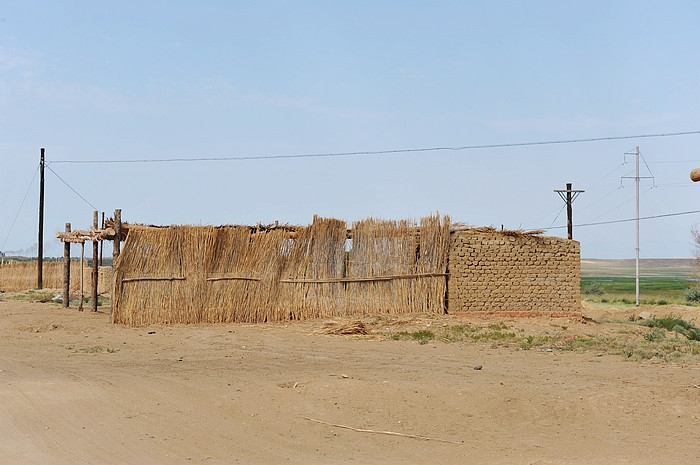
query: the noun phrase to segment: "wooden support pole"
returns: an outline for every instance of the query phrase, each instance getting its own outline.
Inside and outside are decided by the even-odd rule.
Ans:
[[[78,310],[83,312],[84,289],[84,246],[84,242],[81,242],[81,249],[80,272],[80,301]]]
[[[99,261],[99,265],[103,267],[103,248],[104,242],[100,241]],[[101,212],[101,229],[104,230],[105,228],[105,212]]]
[[[558,193],[563,200],[566,204],[567,212],[567,235],[569,240],[573,240],[573,233],[572,210],[572,204],[576,197],[581,193],[586,191],[580,190],[572,190],[572,183],[566,183],[566,190],[555,190],[554,192]]]
[[[70,299],[70,242],[64,242],[64,262],[63,285],[63,307],[68,308]],[[65,233],[71,233],[71,223],[65,223]]]
[[[96,239],[93,243],[93,258],[92,281],[92,311],[95,312],[97,311],[98,301],[98,295],[99,261],[99,243]],[[98,211],[94,211],[93,218],[93,226],[96,231],[99,227],[98,218]]]
[[[114,216],[114,222],[113,227],[115,234],[113,245],[112,283],[111,296],[110,323],[114,323],[114,318],[115,302],[117,298],[116,293],[116,286],[115,281],[117,278],[117,273],[116,269],[119,255],[120,255],[120,250],[122,230],[121,215],[121,209],[115,209]]]
[[[121,209],[116,209],[114,213],[114,224],[113,228],[115,231],[115,236],[113,248],[113,267],[115,266],[118,258],[120,254],[120,250],[122,230],[121,213]]]

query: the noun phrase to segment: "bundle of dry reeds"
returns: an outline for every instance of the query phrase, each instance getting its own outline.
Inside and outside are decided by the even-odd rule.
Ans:
[[[175,284],[185,279],[182,273],[175,227],[174,228],[135,229],[129,232],[118,261],[115,276],[115,287],[113,299],[113,322],[135,325],[178,321],[175,294]]]
[[[415,229],[415,223],[404,220],[398,221],[377,220],[372,218],[353,223],[352,240],[352,247],[349,255],[348,278],[374,278],[371,280],[348,283],[347,315],[378,313],[387,313],[391,314],[409,312],[411,307],[411,296],[415,282],[411,279],[400,279],[403,276],[416,274],[415,260],[418,243],[418,237],[411,231]],[[383,281],[375,278],[393,277]]]
[[[358,319],[353,321],[343,321],[339,322],[335,321],[326,322],[319,332],[322,334],[343,335],[365,335],[369,334],[369,331],[364,323]]]
[[[497,229],[491,226],[481,227],[476,227],[461,225],[456,230],[466,230],[474,232],[498,234],[506,236],[525,237],[534,236],[544,234],[547,230],[524,230],[520,229],[516,230],[502,229]]]
[[[281,229],[272,229],[253,231],[248,227],[237,226],[217,228],[208,245],[204,266],[206,270],[206,296],[203,320],[210,322],[254,322],[277,321],[285,318],[275,312],[279,295],[279,282],[284,264],[283,255],[287,233]]]
[[[446,277],[442,274],[446,273],[450,244],[450,217],[446,215],[441,218],[437,215],[421,218],[420,242],[417,257],[417,272],[424,276],[416,281],[412,311],[441,314],[445,311]]]
[[[294,239],[290,240],[284,279],[280,282],[281,290],[278,306],[278,316],[282,317],[286,313],[290,319],[303,319],[338,316],[343,313],[343,284],[339,282],[327,282],[343,278],[347,232],[346,222],[340,220],[315,216],[312,225],[298,230]]]

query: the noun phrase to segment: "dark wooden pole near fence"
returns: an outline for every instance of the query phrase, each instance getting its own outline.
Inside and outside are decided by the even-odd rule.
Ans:
[[[115,293],[117,290],[115,286],[117,260],[120,254],[121,238],[122,232],[121,209],[115,209],[114,216],[114,224],[113,226],[115,233],[113,245],[113,255],[112,272],[113,276],[112,283],[111,302],[112,302],[110,310],[110,323],[114,323],[114,303],[116,298]]]
[[[113,266],[115,266],[118,258],[120,254],[120,250],[122,229],[121,214],[121,209],[116,209],[114,213],[114,223],[115,237],[113,247]]]
[[[92,311],[96,312],[98,304],[98,279],[99,275],[98,262],[98,250],[99,244],[97,240],[93,240],[93,258],[92,281]],[[99,227],[98,218],[98,211],[94,211],[93,220],[93,226],[96,231]]]
[[[63,285],[63,307],[68,308],[70,299],[70,241],[64,241],[64,262]],[[71,223],[65,223],[65,232],[70,234],[71,230]]]
[[[44,174],[45,160],[45,149],[41,147],[40,154],[40,184],[39,207],[38,234],[37,270],[37,289],[43,289],[43,234],[44,212],[44,190],[45,178]]]
[[[104,245],[103,241],[100,241],[99,261],[99,265],[103,267],[103,245]],[[101,212],[101,228],[104,229],[105,227],[105,212]]]

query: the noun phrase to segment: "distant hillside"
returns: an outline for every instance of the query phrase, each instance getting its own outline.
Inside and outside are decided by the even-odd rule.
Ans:
[[[640,260],[640,278],[665,278],[692,279],[697,262],[696,258],[664,259],[653,259],[645,258]],[[581,277],[635,277],[635,259],[587,259],[581,259]]]

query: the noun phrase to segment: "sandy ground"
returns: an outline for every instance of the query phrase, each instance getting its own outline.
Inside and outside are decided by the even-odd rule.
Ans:
[[[376,335],[408,327],[463,323],[464,318],[406,318],[373,325],[374,337],[320,335],[321,321],[289,324],[122,327],[108,324],[108,314],[63,309],[56,304],[0,301],[0,464],[245,464],[450,463],[529,464],[700,464],[700,365],[624,361],[620,356],[496,347],[486,343],[452,343],[385,340]],[[605,325],[541,319],[509,323],[526,326],[528,331],[546,332],[561,324],[574,333],[606,331]],[[399,433],[405,436],[351,430],[326,423],[367,430]]]

